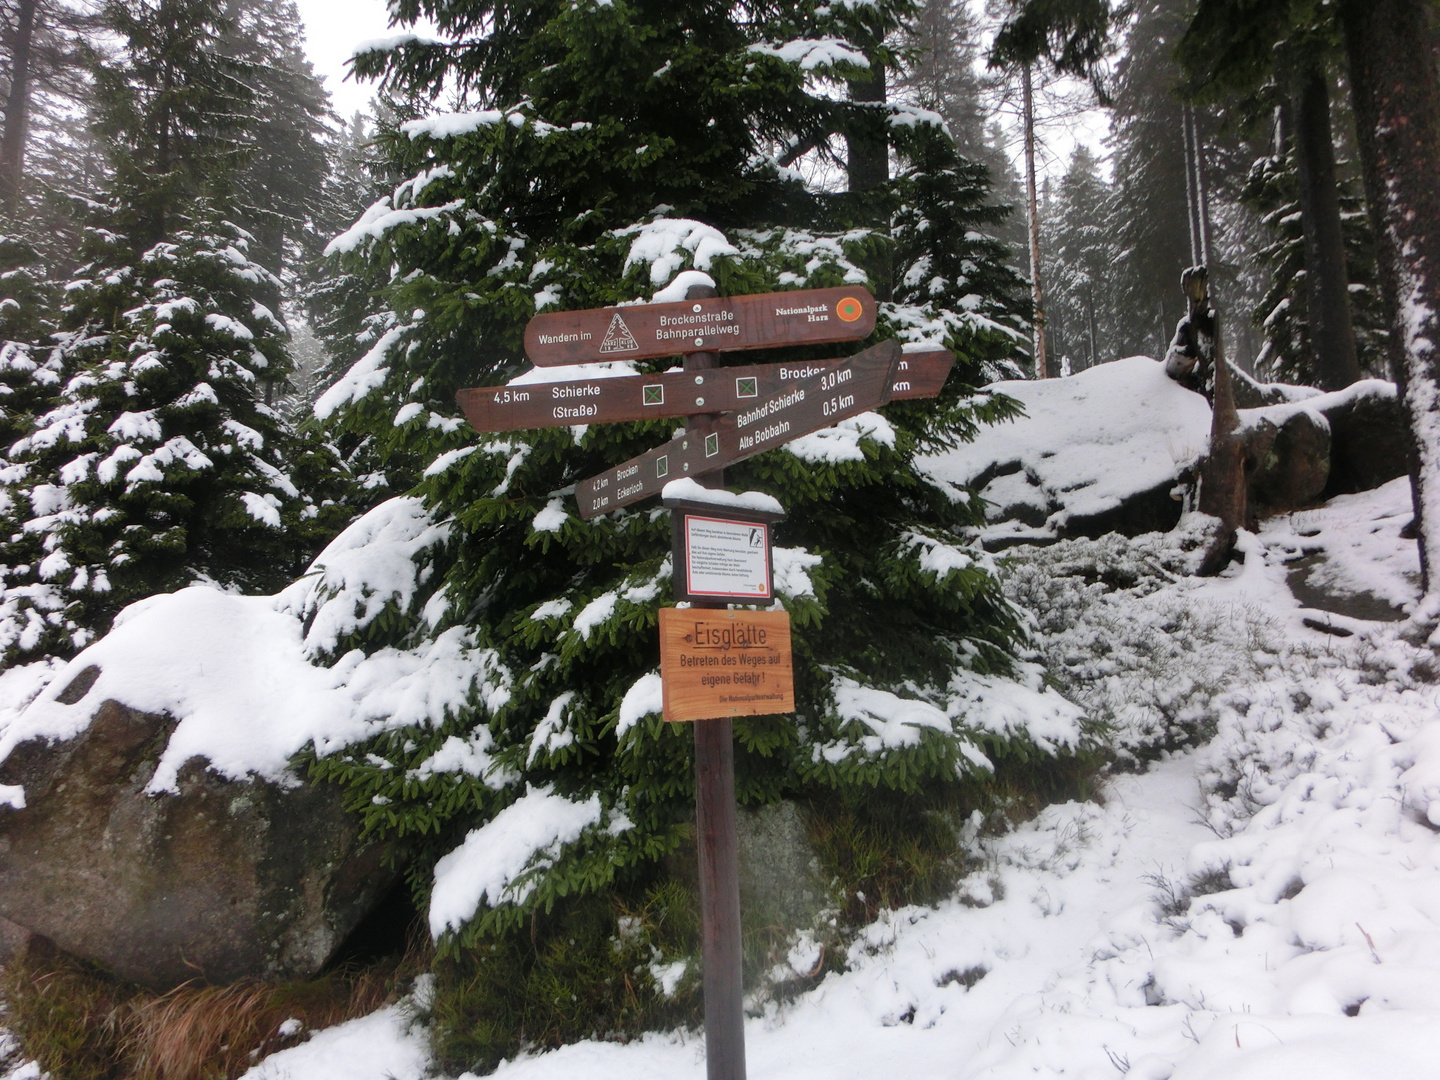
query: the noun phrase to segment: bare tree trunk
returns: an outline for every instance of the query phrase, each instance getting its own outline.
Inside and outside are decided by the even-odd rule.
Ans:
[[[1299,203],[1304,234],[1309,335],[1318,383],[1326,389],[1337,390],[1362,378],[1356,354],[1350,306],[1348,274],[1342,229],[1330,117],[1329,86],[1323,67],[1313,61],[1296,74],[1295,111],[1295,139]]]
[[[1435,25],[1426,5],[1407,0],[1343,0],[1340,7],[1366,195],[1375,233],[1382,291],[1389,312],[1391,365],[1404,400],[1411,436],[1411,472],[1424,594],[1411,619],[1416,628],[1433,627],[1440,619],[1440,182],[1440,88],[1437,84]]]
[[[1212,260],[1212,234],[1208,198],[1208,189],[1205,176],[1204,153],[1195,120],[1193,108],[1188,109],[1193,149],[1193,165],[1197,198],[1197,210],[1199,229],[1199,252],[1201,264],[1206,266],[1208,271],[1213,271]],[[1212,297],[1214,283],[1212,279]]]
[[[1227,564],[1234,547],[1237,532],[1248,524],[1248,483],[1245,447],[1239,431],[1239,421],[1228,364],[1225,359],[1218,314],[1213,314],[1214,392],[1209,452],[1202,466],[1198,505],[1199,510],[1220,519],[1221,533],[1204,557],[1200,569],[1200,574],[1215,574]]]
[[[852,193],[863,193],[881,188],[889,181],[889,147],[882,120],[877,116],[873,125],[865,125],[865,131],[847,136],[847,166],[848,190]],[[849,93],[852,103],[884,103],[887,97],[885,68],[878,58],[871,55],[870,78],[849,82]],[[865,261],[864,268],[870,276],[878,300],[889,300],[892,294],[889,252],[883,252]],[[870,223],[878,228],[885,224],[877,218]]]
[[[17,0],[11,63],[11,74],[9,94],[5,106],[4,132],[0,136],[0,209],[12,217],[17,210],[24,168],[24,160],[29,124],[31,57],[37,0]]]
[[[1041,266],[1035,156],[1034,114],[1031,64],[1022,64],[1022,95],[1024,118],[1024,143],[1027,195],[1030,262],[1034,316],[1034,347],[1035,373],[1037,378],[1048,378],[1052,376],[1046,350],[1044,301]]]
[[[1094,367],[1098,363],[1097,348],[1097,329],[1092,286],[1087,293],[1087,300],[1086,304],[1088,320],[1089,355],[1087,367]]]
[[[1204,264],[1200,238],[1198,193],[1196,189],[1196,175],[1193,164],[1196,154],[1191,106],[1187,103],[1183,108],[1182,117],[1187,213],[1187,219],[1190,247],[1190,261],[1192,266]]]

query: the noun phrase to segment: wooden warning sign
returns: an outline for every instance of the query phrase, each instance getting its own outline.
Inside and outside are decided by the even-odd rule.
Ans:
[[[865,288],[847,287],[689,300],[677,302],[538,314],[529,321],[525,335],[525,353],[532,362],[541,367],[670,356],[699,351],[718,352],[863,339],[874,329],[877,308],[873,297]]]
[[[735,611],[699,608],[663,608],[659,611],[663,694],[663,718],[670,722],[794,712],[795,708],[789,615],[783,611]]]
[[[576,485],[576,499],[581,517],[588,519],[659,493],[670,480],[705,475],[855,415],[885,405],[890,399],[894,370],[901,357],[899,342],[890,340],[796,382],[791,387],[758,400],[746,409],[692,423],[687,431],[659,447]]]
[[[479,431],[494,432],[730,412],[744,409],[795,386],[801,380],[844,365],[843,359],[718,368],[695,372],[676,371],[653,375],[601,377],[553,383],[528,383],[458,390],[456,399],[470,424]],[[927,398],[937,396],[953,364],[953,354],[943,350],[903,354],[897,365],[891,399]]]

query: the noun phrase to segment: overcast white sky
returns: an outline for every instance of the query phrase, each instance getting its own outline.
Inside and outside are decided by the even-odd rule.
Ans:
[[[347,119],[357,110],[366,107],[373,91],[373,84],[344,80],[348,70],[345,65],[356,44],[373,38],[387,36],[396,32],[389,28],[386,0],[296,0],[307,31],[307,51],[319,76],[325,79],[336,112]]]

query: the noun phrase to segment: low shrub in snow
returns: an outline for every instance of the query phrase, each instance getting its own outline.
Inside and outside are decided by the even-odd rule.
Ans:
[[[1128,539],[1118,535],[1062,541],[1047,547],[1013,549],[1002,563],[1007,595],[1034,615],[1033,654],[1061,692],[1107,729],[1107,744],[1121,766],[1133,767],[1166,751],[1201,744],[1214,735],[1226,694],[1264,671],[1282,645],[1283,633],[1259,608],[1192,600],[1185,594],[1200,583],[1189,581],[1202,534],[1184,526],[1175,532]]]

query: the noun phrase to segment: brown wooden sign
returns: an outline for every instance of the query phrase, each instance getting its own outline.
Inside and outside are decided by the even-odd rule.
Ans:
[[[875,298],[863,287],[843,287],[727,297],[540,314],[530,319],[525,332],[525,355],[540,367],[672,356],[696,351],[721,352],[788,345],[815,344],[864,339],[873,331],[876,317]]]
[[[801,380],[844,364],[843,359],[710,369],[697,372],[668,372],[664,374],[604,377],[553,383],[531,383],[461,389],[455,397],[470,424],[479,431],[494,432],[595,423],[638,421],[658,417],[677,417],[742,410],[796,385]],[[896,369],[891,399],[927,398],[937,396],[953,364],[953,354],[943,350],[903,354]]]
[[[681,609],[672,607],[659,609],[663,716],[667,722],[788,713],[795,711],[789,615],[783,611],[735,611],[699,608]]]
[[[901,357],[899,343],[891,339],[797,381],[787,389],[756,400],[750,407],[692,423],[690,430],[659,447],[576,485],[576,497],[581,517],[588,519],[659,493],[670,480],[705,475],[850,417],[882,406],[890,400],[894,371]]]
[[[934,398],[939,395],[954,364],[954,354],[946,350],[938,349],[903,353],[897,364],[891,392],[891,400],[909,400]]]

